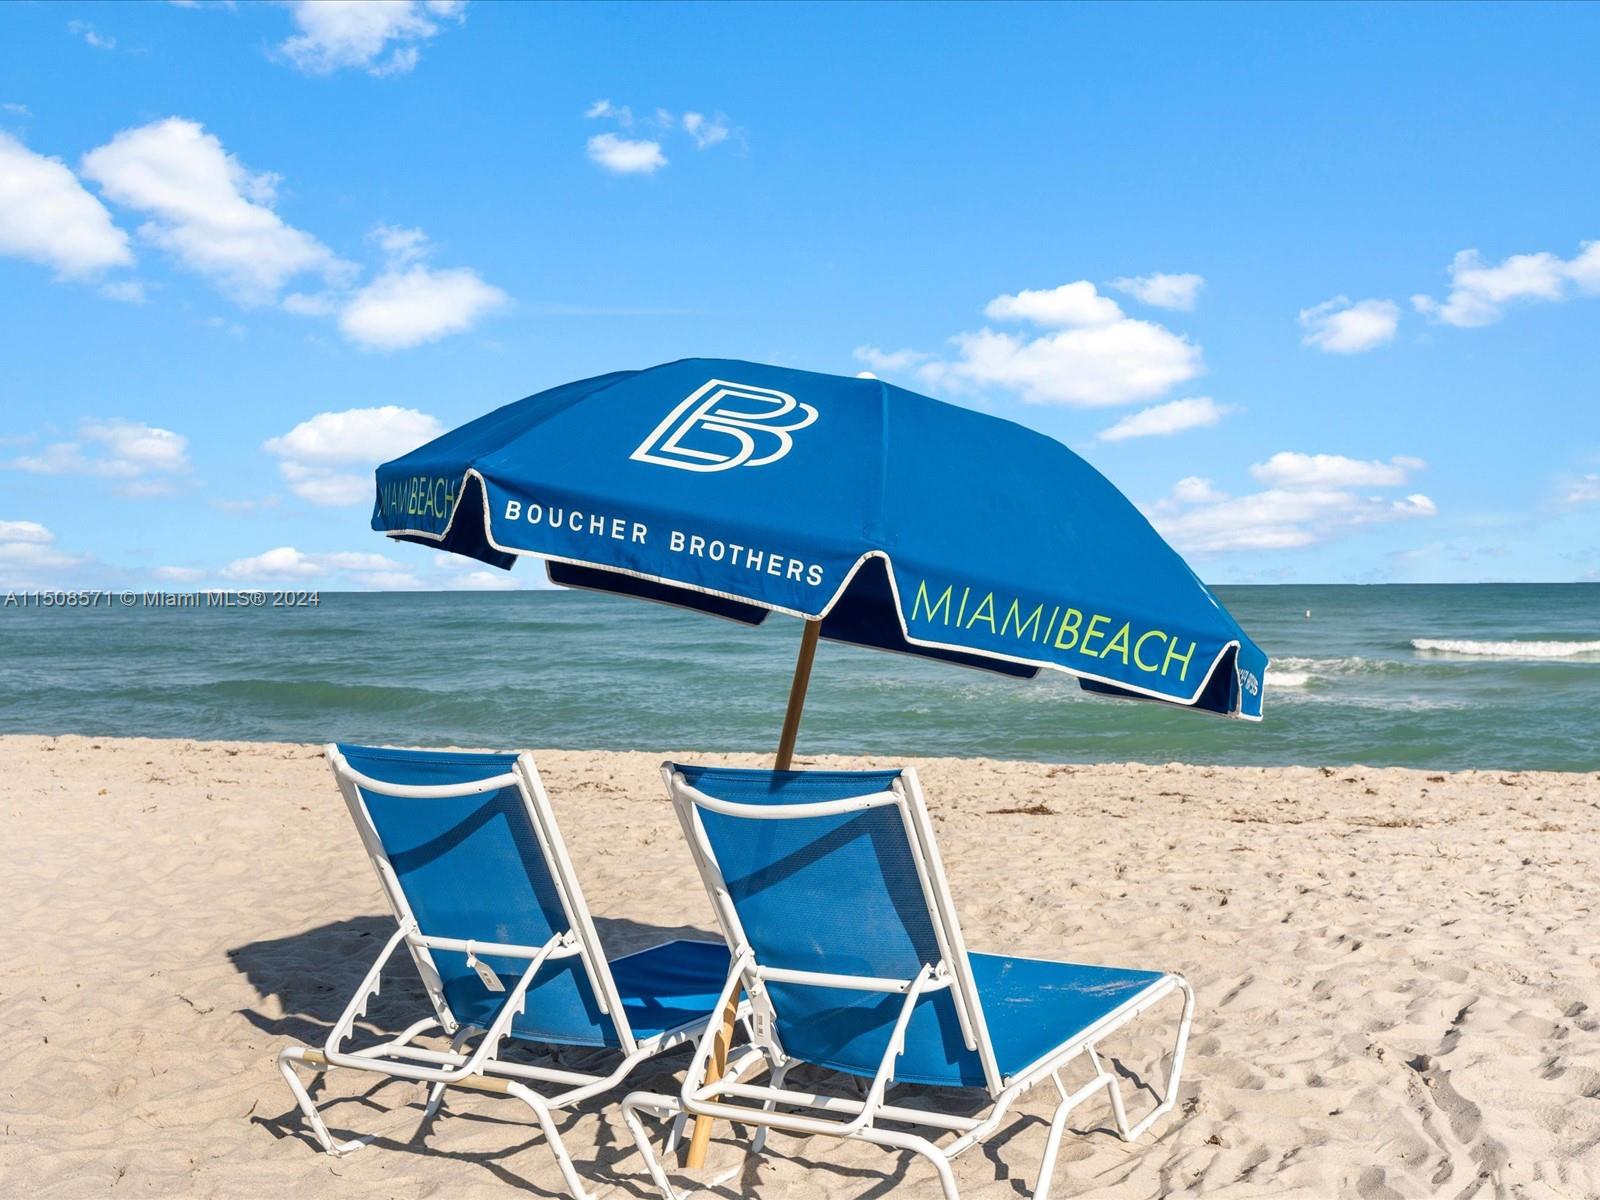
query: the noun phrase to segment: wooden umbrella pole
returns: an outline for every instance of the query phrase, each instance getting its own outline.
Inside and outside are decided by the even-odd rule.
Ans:
[[[806,620],[804,626],[774,768],[782,772],[790,769],[820,631],[820,620]],[[718,1082],[724,1073],[736,1023],[738,996],[736,991],[723,1011],[706,1072],[706,1083]],[[711,1135],[713,1120],[706,1116],[697,1116],[687,1154],[686,1167],[698,1168],[703,1167]]]

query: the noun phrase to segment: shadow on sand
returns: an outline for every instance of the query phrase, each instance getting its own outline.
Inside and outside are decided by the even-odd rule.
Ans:
[[[476,1096],[452,1106],[465,1093],[448,1091],[441,1115],[425,1129],[420,1125],[426,1093],[414,1083],[338,1072],[336,1094],[330,1094],[323,1074],[310,1083],[311,1093],[337,1138],[371,1136],[370,1149],[426,1154],[490,1173],[500,1183],[539,1196],[567,1196],[530,1114],[520,1105]],[[395,926],[390,916],[366,916],[329,923],[280,938],[257,941],[230,950],[227,957],[261,997],[260,1005],[236,1014],[256,1029],[287,1044],[321,1045]],[[676,1093],[689,1052],[684,1048],[643,1064],[614,1091],[556,1114],[563,1137],[588,1117],[598,1117],[593,1156],[575,1154],[575,1167],[585,1180],[643,1198],[657,1196],[614,1105],[626,1090]],[[856,1169],[830,1160],[838,1144],[831,1139],[797,1139],[774,1133],[770,1148],[806,1170],[862,1182],[851,1200],[874,1200],[893,1192],[915,1168],[913,1157],[886,1152],[880,1164]],[[358,1041],[392,1035],[432,1011],[410,958],[401,954],[392,959],[379,991],[356,1026]],[[716,940],[719,935],[693,926],[659,927],[624,919],[595,917],[597,932],[612,957],[678,937]],[[507,1040],[501,1055],[512,1060],[594,1072],[608,1070],[612,1052],[584,1048],[539,1046]],[[913,1089],[892,1102],[976,1115],[989,1103],[980,1092]],[[293,1139],[320,1153],[297,1106],[284,1094],[287,1105],[277,1116],[254,1115],[250,1122],[278,1139]],[[453,1151],[450,1126],[461,1121],[505,1128],[508,1144],[490,1151]],[[860,1097],[866,1082],[802,1066],[790,1074],[790,1086]],[[979,1151],[994,1163],[997,1181],[1007,1181],[1020,1196],[1030,1192],[1025,1180],[1014,1178],[997,1151],[1039,1120],[1024,1118],[1000,1131]],[[715,1174],[740,1154],[749,1131],[718,1124],[708,1174]],[[738,1177],[706,1194],[732,1198],[756,1194],[760,1158],[749,1158]],[[391,1132],[372,1134],[373,1125],[387,1126]],[[569,1143],[569,1150],[583,1148],[582,1139]]]

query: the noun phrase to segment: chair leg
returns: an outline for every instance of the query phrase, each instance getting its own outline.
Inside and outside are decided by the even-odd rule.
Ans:
[[[675,1141],[687,1117],[677,1100],[666,1096],[643,1092],[634,1092],[625,1096],[621,1103],[621,1111],[625,1122],[645,1163],[651,1179],[665,1200],[679,1200],[653,1147],[648,1133],[640,1117],[640,1110],[647,1110],[658,1116],[673,1119],[673,1131],[668,1141]]]
[[[303,1114],[315,1138],[324,1151],[335,1156],[344,1156],[362,1148],[373,1140],[373,1136],[358,1137],[344,1142],[336,1142],[306,1088],[294,1070],[294,1064],[310,1066],[320,1073],[328,1069],[325,1065],[305,1062],[305,1048],[291,1045],[279,1053],[277,1060],[278,1068]]]
[[[1105,1069],[1094,1045],[1084,1046],[1096,1075],[1087,1085],[1068,1095],[1057,1071],[1051,1074],[1062,1099],[1053,1115],[1033,1200],[1047,1200],[1059,1148],[1071,1110],[1101,1087],[1106,1088],[1118,1134],[1124,1141],[1133,1142],[1174,1106],[1181,1077],[1187,1041],[1192,1023],[1194,994],[1187,982],[1179,979],[1179,988],[1184,998],[1166,1089],[1156,1107],[1136,1124],[1130,1127],[1119,1083],[1115,1075]]]
[[[1125,1140],[1130,1142],[1140,1137],[1159,1119],[1175,1106],[1182,1075],[1187,1043],[1191,1029],[1195,998],[1193,991],[1188,983],[1180,978],[1178,984],[1184,1000],[1166,1085],[1160,1101],[1153,1110],[1126,1131],[1119,1130]],[[1121,1097],[1119,1092],[1114,1103],[1121,1108]]]
[[[682,1134],[688,1120],[687,1114],[679,1113],[672,1121],[668,1134],[664,1141],[663,1154],[669,1157],[675,1153],[681,1140]]]
[[[769,1056],[769,1063],[771,1063],[771,1077],[770,1086],[777,1089],[783,1088],[788,1071],[792,1063],[776,1061]],[[748,1153],[752,1155],[761,1153],[765,1147],[770,1127],[763,1125],[755,1126],[755,1132],[752,1138]],[[776,1098],[763,1102],[763,1111],[770,1112],[775,1110],[777,1105]]]
[[[589,1200],[589,1195],[577,1173],[558,1130],[556,1122],[548,1104],[543,1098],[521,1083],[512,1082],[507,1085],[507,1093],[523,1101],[534,1113],[565,1180],[568,1189],[576,1200]]]
[[[414,1140],[421,1137],[440,1109],[447,1085],[440,1082],[431,1085],[424,1112],[413,1135]],[[470,1035],[471,1030],[463,1027],[452,1036],[450,1049],[453,1054],[459,1054],[462,1046]]]

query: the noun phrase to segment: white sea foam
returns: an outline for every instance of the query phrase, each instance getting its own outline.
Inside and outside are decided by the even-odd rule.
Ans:
[[[1275,688],[1296,688],[1306,686],[1312,677],[1310,672],[1304,671],[1292,671],[1280,670],[1274,667],[1269,667],[1266,676],[1266,683]]]
[[[1600,655],[1600,640],[1585,641],[1529,640],[1499,641],[1419,638],[1411,640],[1412,647],[1419,651],[1488,657],[1524,659],[1558,659]]]
[[[1273,660],[1268,669],[1271,675],[1302,673],[1315,677],[1379,674],[1404,669],[1405,664],[1395,660],[1366,658],[1359,656],[1346,656],[1318,658],[1314,657],[1285,656]]]

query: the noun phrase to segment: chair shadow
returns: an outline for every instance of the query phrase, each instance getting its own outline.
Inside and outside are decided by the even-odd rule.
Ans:
[[[261,998],[261,1005],[236,1011],[253,1028],[286,1044],[321,1045],[395,927],[392,916],[364,916],[328,923],[280,938],[260,940],[227,951],[228,958]],[[537,1196],[567,1196],[535,1122],[521,1104],[506,1104],[503,1115],[453,1108],[449,1092],[442,1112],[425,1130],[374,1135],[368,1149],[419,1153],[474,1165],[505,1185]],[[555,1114],[563,1136],[586,1117],[600,1116],[594,1158],[574,1162],[583,1177],[645,1200],[655,1195],[632,1139],[618,1117],[604,1118],[621,1094],[634,1089],[675,1094],[690,1051],[687,1046],[641,1065],[612,1091]],[[914,1155],[885,1150],[881,1168],[847,1166],[829,1160],[826,1138],[809,1154],[806,1140],[775,1133],[768,1151],[808,1169],[866,1185],[852,1200],[880,1200],[925,1165]],[[320,1074],[308,1086],[338,1137],[370,1132],[346,1129],[348,1115],[393,1124],[408,1110],[420,1121],[423,1105],[419,1087],[403,1081],[374,1077],[370,1086],[351,1095],[326,1097]],[[384,973],[382,988],[356,1026],[358,1039],[391,1036],[433,1010],[408,955],[398,953]],[[656,926],[627,919],[596,917],[594,923],[609,957],[614,958],[674,938],[719,942],[720,934],[694,926]],[[1014,1139],[1049,1120],[1013,1111],[1012,1119],[976,1149],[995,1166],[996,1180],[1024,1195],[1035,1163],[1028,1154],[1008,1163],[1001,1153]],[[537,1046],[507,1041],[502,1054],[516,1061],[603,1072],[613,1053],[589,1048]],[[988,1097],[978,1092],[913,1088],[890,1101],[910,1107],[934,1106],[943,1112],[976,1115],[988,1107]],[[452,1151],[448,1126],[456,1121],[517,1128],[516,1139],[493,1151]],[[250,1122],[277,1139],[293,1139],[320,1153],[296,1104],[286,1097],[287,1105],[277,1116],[253,1115]],[[792,1086],[846,1094],[858,1080],[803,1066],[790,1075]],[[708,1193],[732,1198],[755,1194],[761,1157],[750,1157],[738,1176]],[[517,1174],[508,1163],[529,1150],[546,1157],[533,1159],[549,1187]],[[1116,1058],[1111,1064],[1134,1094],[1154,1096],[1151,1084]],[[1090,1121],[1073,1126],[1078,1133],[1112,1133],[1109,1121]],[[718,1126],[718,1147],[722,1160],[739,1149],[726,1144],[728,1127]]]
[[[395,927],[393,917],[374,915],[331,922],[279,938],[260,940],[227,950],[227,958],[261,998],[258,1005],[237,1010],[236,1015],[263,1034],[290,1043],[321,1046]],[[406,1151],[469,1163],[489,1172],[501,1183],[538,1196],[567,1196],[532,1115],[519,1102],[506,1105],[503,1114],[452,1108],[448,1091],[444,1109],[426,1129],[372,1136],[368,1150]],[[370,1135],[370,1130],[343,1129],[351,1118],[380,1121],[392,1127],[407,1110],[420,1122],[424,1103],[418,1085],[374,1075],[370,1086],[349,1095],[327,1097],[320,1073],[307,1086],[337,1136]],[[400,952],[386,966],[380,990],[355,1026],[357,1041],[391,1036],[433,1010],[409,956]],[[621,1125],[601,1120],[596,1160],[576,1163],[581,1174],[646,1198],[655,1194],[636,1161],[637,1148]],[[555,1114],[564,1137],[576,1123],[614,1107],[618,1094],[636,1087],[674,1091],[690,1050],[687,1046],[640,1065],[617,1089]],[[721,942],[720,934],[693,926],[662,927],[620,918],[595,917],[595,925],[609,957],[617,957],[674,938]],[[536,1046],[507,1040],[501,1055],[515,1061],[605,1073],[616,1063],[615,1052],[583,1047]],[[452,1122],[474,1122],[532,1131],[495,1151],[450,1151],[448,1128]],[[287,1106],[277,1115],[252,1115],[250,1123],[278,1139],[293,1139],[320,1153],[297,1105],[285,1095]],[[556,1181],[549,1187],[516,1174],[507,1162],[530,1149],[547,1155],[538,1169],[539,1176]]]

